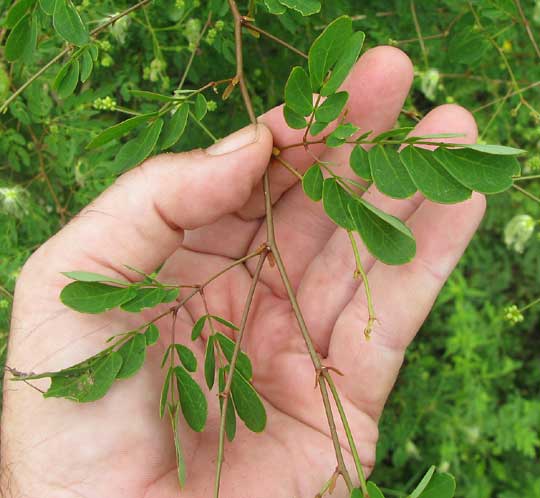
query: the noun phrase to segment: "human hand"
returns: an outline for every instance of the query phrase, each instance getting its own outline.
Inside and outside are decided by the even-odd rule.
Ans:
[[[67,282],[60,271],[85,270],[136,280],[138,275],[125,269],[125,263],[149,273],[165,261],[159,280],[196,285],[264,242],[266,232],[260,180],[271,159],[272,139],[278,147],[300,141],[304,132],[288,129],[278,107],[259,119],[264,125],[248,127],[206,151],[159,155],[126,174],[31,257],[17,283],[7,364],[24,371],[45,371],[62,369],[101,350],[107,338],[153,318],[159,310],[146,311],[140,316],[114,310],[102,315],[81,315],[64,307],[57,296]],[[363,248],[360,253],[370,281],[378,319],[369,342],[361,334],[368,318],[363,287],[351,277],[355,266],[347,234],[330,222],[320,206],[306,198],[294,176],[277,164],[270,167],[277,240],[312,337],[326,365],[337,367],[345,376],[335,378],[367,473],[374,466],[378,419],[398,373],[405,349],[426,317],[440,289],[474,233],[484,211],[484,198],[478,194],[460,205],[438,205],[416,196],[399,202],[371,190],[365,196],[378,207],[407,221],[417,240],[417,255],[411,263],[394,268],[375,261]],[[24,384],[6,382],[1,439],[2,489],[16,497],[47,498],[171,498],[179,495],[174,447],[168,422],[157,417],[163,374],[159,366],[166,340],[151,348],[144,369],[133,378],[117,382],[105,398],[95,403],[78,405],[63,399],[47,400]],[[268,425],[261,435],[240,428],[234,443],[226,447],[221,496],[225,498],[313,497],[334,471],[336,462],[320,396],[313,388],[315,374],[277,270],[265,264],[253,305],[243,347],[255,364],[254,385],[266,401]],[[412,81],[412,67],[406,55],[394,48],[382,47],[367,52],[360,60],[345,85],[350,94],[348,118],[364,130],[383,131],[393,126]],[[197,498],[212,495],[219,420],[217,398],[210,396],[209,418],[205,432],[195,433],[182,423],[180,429],[189,476],[181,496]],[[238,323],[254,269],[251,263],[236,267],[207,287],[205,294],[211,312]],[[426,116],[414,133],[465,132],[467,142],[476,140],[476,127],[470,114],[456,106],[441,106]],[[194,298],[177,317],[176,340],[188,343],[193,320],[205,313],[202,303]],[[349,149],[314,146],[312,152],[335,164],[348,163]],[[285,158],[302,172],[308,168],[314,158],[300,148],[283,152]],[[169,316],[157,323],[163,332],[171,328]],[[204,343],[196,343],[199,361],[204,356]],[[341,435],[345,454],[350,461],[345,438]],[[345,493],[341,482],[335,496]]]

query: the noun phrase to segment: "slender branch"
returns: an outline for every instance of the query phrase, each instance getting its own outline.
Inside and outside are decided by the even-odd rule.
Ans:
[[[206,22],[199,34],[189,58],[188,62],[182,76],[179,84],[176,90],[181,90],[185,82],[195,57],[195,55],[202,39],[211,22],[212,11],[210,11],[207,18]]]
[[[276,155],[274,155],[274,159],[284,167],[292,174],[297,177],[301,182],[303,178],[303,177],[294,167],[280,157]]]
[[[537,56],[540,58],[540,49],[536,41],[528,20],[524,13],[520,0],[513,0],[517,8],[523,24],[525,28],[532,45]]]
[[[66,55],[77,46],[70,44],[35,73],[8,98],[4,102],[0,107],[0,114],[2,114],[15,99],[29,86],[37,79],[41,76],[52,66]],[[141,1],[132,6],[120,13],[112,17],[106,22],[90,32],[90,36],[93,37],[103,31],[108,27],[116,22],[116,21],[151,2],[151,0],[141,0]]]
[[[416,8],[414,0],[410,0],[410,7],[413,21],[418,38],[418,40],[421,50],[424,61],[425,67],[427,68],[429,67],[429,63],[426,46],[425,45],[417,15]]]
[[[513,178],[514,181],[522,181],[538,179],[540,178],[540,175],[538,174],[534,175],[533,175],[517,177]]]
[[[528,197],[532,200],[540,204],[540,198],[531,193],[523,188],[515,184],[514,184],[511,186],[523,194]]]
[[[249,22],[244,18],[242,18],[242,25],[248,29],[252,30],[289,49],[289,50],[306,59],[308,58],[308,55],[276,36]]]
[[[347,230],[350,239],[356,263],[355,278],[361,277],[365,288],[368,310],[368,322],[364,330],[364,334],[367,340],[370,337],[373,325],[376,320],[372,297],[368,280],[367,275],[363,267],[360,256],[357,244],[353,234],[350,230]]]
[[[223,461],[226,427],[226,415],[232,382],[244,335],[254,294],[259,281],[261,272],[269,250],[265,249],[260,256],[252,280],[251,286],[248,293],[240,324],[239,331],[237,336],[233,353],[229,365],[229,372],[223,392],[219,394],[223,397],[223,402],[221,408],[218,449],[214,494],[215,498],[219,497],[221,474]]]

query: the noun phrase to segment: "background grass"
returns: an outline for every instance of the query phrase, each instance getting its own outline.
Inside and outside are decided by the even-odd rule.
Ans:
[[[539,203],[514,190],[489,199],[488,213],[476,238],[441,294],[424,328],[407,354],[406,363],[383,418],[375,479],[401,496],[432,462],[457,476],[459,497],[488,498],[540,497],[539,453],[540,449],[540,363],[538,359],[538,307],[527,311],[523,322],[513,327],[502,319],[504,306],[515,303],[521,306],[540,296],[540,241],[535,231],[521,254],[504,244],[503,230],[516,214],[528,214],[537,222],[540,210]],[[90,153],[84,149],[90,135],[125,118],[124,112],[95,110],[95,100],[110,97],[121,107],[143,111],[154,107],[129,95],[132,88],[169,93],[176,87],[210,8],[213,12],[214,34],[204,37],[186,82],[190,89],[233,74],[232,23],[223,0],[207,2],[159,0],[99,36],[100,60],[89,82],[63,101],[50,88],[60,65],[56,65],[32,85],[0,118],[0,355],[5,358],[12,295],[17,276],[28,255],[116,178],[112,160],[121,142]],[[416,78],[399,124],[409,125],[436,105],[454,101],[473,110],[481,131],[480,140],[525,148],[530,152],[522,161],[525,173],[532,174],[540,168],[540,54],[534,37],[540,26],[540,1],[491,0],[425,2],[404,0],[335,0],[323,2],[323,12],[305,19],[291,11],[279,17],[269,15],[260,2],[256,23],[304,51],[328,21],[344,13],[353,15],[355,27],[367,33],[366,47],[389,43],[405,50],[415,63]],[[296,56],[266,40],[251,38],[246,44],[246,68],[258,113],[280,103],[289,67],[300,62]],[[22,63],[0,62],[0,102],[62,48],[61,40],[52,32],[49,18],[43,15],[39,49]],[[222,136],[247,122],[237,91],[226,103],[210,91],[206,95],[218,107],[203,122],[215,136]],[[113,0],[80,3],[80,12],[92,25],[131,4]],[[175,149],[182,150],[210,144],[210,138],[193,122]],[[0,0],[0,39],[6,41],[5,14],[12,1]],[[540,196],[539,184],[533,181],[521,184],[534,196]]]

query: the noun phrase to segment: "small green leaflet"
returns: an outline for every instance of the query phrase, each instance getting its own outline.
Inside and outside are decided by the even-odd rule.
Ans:
[[[315,136],[322,132],[322,131],[330,124],[325,122],[319,121],[317,121],[311,124],[309,132],[312,136]]]
[[[205,350],[204,373],[207,386],[211,390],[214,384],[215,380],[215,360],[214,341],[215,339],[213,335],[208,337],[208,338]]]
[[[35,48],[37,40],[37,22],[34,16],[28,13],[20,19],[11,31],[7,39],[4,52],[8,62],[13,62],[22,57],[25,57],[31,54]]]
[[[435,202],[444,203],[455,203],[463,201],[471,197],[472,191],[460,183],[446,171],[446,169],[437,161],[434,153],[425,149],[412,146],[408,146],[401,151],[399,157],[404,165],[417,188],[428,199]]]
[[[460,146],[462,146],[469,149],[474,150],[488,154],[499,155],[511,155],[509,156],[520,155],[526,153],[525,150],[501,145],[487,144],[464,144]]]
[[[169,368],[165,377],[160,399],[160,418],[163,418],[164,412],[165,414],[165,409],[167,405],[169,394],[170,383],[174,369],[173,368]]]
[[[120,379],[124,379],[132,376],[142,368],[146,358],[146,349],[147,345],[145,336],[143,334],[137,333],[118,349],[118,354],[120,354],[123,360],[122,366],[116,377]]]
[[[321,91],[321,95],[326,96],[333,94],[345,80],[358,58],[362,48],[365,38],[365,34],[361,31],[353,34],[351,38],[347,42],[333,69],[329,78],[323,85]]]
[[[414,129],[413,127],[401,127],[399,128],[395,128],[381,133],[373,138],[373,142],[379,142],[387,139],[402,140],[406,140],[406,135]]]
[[[128,91],[134,96],[144,99],[153,101],[166,102],[178,102],[179,98],[166,95],[143,90],[132,89]]]
[[[327,137],[325,142],[327,146],[332,147],[338,147],[345,143],[348,138],[358,131],[358,127],[357,127],[351,123],[345,123],[337,126],[333,132]]]
[[[402,199],[409,197],[417,191],[416,187],[399,157],[399,155],[395,149],[386,147],[382,145],[376,145],[368,154],[371,172],[373,180],[379,191],[391,197]]]
[[[354,488],[351,490],[350,497],[351,498],[363,498],[363,496],[362,491],[358,488]]]
[[[104,130],[87,145],[85,149],[93,149],[101,146],[116,138],[118,138],[124,135],[131,130],[144,123],[148,122],[150,118],[154,117],[157,113],[150,113],[133,117]]]
[[[323,183],[324,181],[322,172],[320,166],[316,163],[309,168],[303,175],[302,184],[303,189],[307,196],[314,201],[319,201],[322,199],[323,191]]]
[[[39,0],[39,3],[41,8],[45,14],[53,16],[55,4],[55,0]]]
[[[407,498],[418,498],[427,486],[431,480],[435,472],[436,467],[432,465],[428,470],[412,493]]]
[[[347,102],[349,95],[348,93],[343,91],[331,95],[316,109],[315,113],[315,117],[317,121],[328,123],[338,118]]]
[[[171,294],[170,290],[160,287],[142,287],[140,288],[135,288],[136,295],[129,301],[122,304],[121,307],[124,311],[133,312],[139,312],[144,309],[152,308],[161,303],[169,302],[175,299],[178,293],[178,289],[171,289],[175,292]]]
[[[69,278],[77,281],[88,282],[107,282],[116,283],[122,285],[130,285],[130,282],[120,280],[115,278],[103,275],[97,273],[81,271],[72,271],[68,272],[62,272],[62,274]]]
[[[236,368],[246,379],[251,380],[253,376],[253,368],[251,362],[249,358],[244,352],[240,351],[238,357],[237,356]],[[226,358],[229,363],[231,361],[236,343],[228,337],[221,333],[217,333],[213,336],[215,340],[217,340]]]
[[[159,337],[159,330],[155,324],[150,324],[146,330],[144,334],[145,336],[147,346],[150,346],[154,344],[158,341]]]
[[[185,130],[189,112],[189,105],[184,103],[178,107],[172,117],[166,121],[161,136],[161,141],[160,146],[161,150],[165,150],[176,144],[183,134]]]
[[[80,46],[89,42],[89,34],[85,24],[83,22],[71,0],[56,0],[53,16],[53,26],[57,33],[67,41],[75,45]]]
[[[227,438],[229,441],[233,441],[236,433],[236,413],[232,396],[228,396],[227,410],[225,420],[225,426]],[[226,384],[225,376],[229,369],[225,368],[219,368],[219,392],[222,393],[224,392]],[[223,396],[219,396],[220,405],[220,409],[222,412],[224,400]]]
[[[488,154],[469,149],[460,149],[448,150],[440,148],[433,153],[436,160],[460,183],[473,190],[487,194],[499,193],[511,187],[513,183],[513,176],[520,174],[520,167],[516,158],[508,155],[498,155]]]
[[[302,129],[307,126],[307,122],[304,116],[297,113],[285,105],[283,108],[284,118],[290,128],[297,129]]]
[[[198,319],[195,323],[192,329],[191,339],[194,341],[200,336],[204,327],[207,317],[207,315],[204,315]]]
[[[79,79],[80,64],[78,59],[74,59],[62,67],[56,77],[53,86],[56,90],[60,98],[64,99],[71,95],[76,89]]]
[[[81,55],[80,79],[81,83],[83,83],[87,81],[91,74],[93,69],[93,60],[89,50],[84,50]]]
[[[35,0],[18,0],[10,7],[6,17],[4,23],[5,28],[10,29],[14,28],[14,27],[26,13],[30,7],[31,7],[35,4]]]
[[[322,85],[325,80],[327,74],[343,52],[343,48],[352,36],[352,22],[350,17],[346,16],[341,16],[328,25],[311,46],[308,55],[308,62],[311,85],[314,92],[320,91]]]
[[[279,0],[264,0],[264,3],[269,13],[273,14],[278,15],[284,14],[286,11],[286,7],[279,2]]]
[[[287,7],[297,11],[304,16],[308,16],[317,13],[321,10],[321,2],[318,0],[278,0],[281,4]],[[268,4],[268,0],[264,0]]]
[[[180,487],[184,487],[186,480],[186,466],[184,458],[180,439],[180,435],[178,429],[179,406],[178,403],[173,407],[171,407],[170,412],[171,421],[173,432],[175,447],[177,466],[177,475]]]
[[[362,146],[356,145],[353,149],[350,156],[350,165],[352,170],[361,178],[367,181],[371,181],[372,180],[370,167],[368,153]]]
[[[201,389],[197,383],[182,366],[178,366],[173,370],[176,377],[179,396],[181,409],[185,419],[188,424],[194,431],[199,432],[203,430],[206,423],[208,411],[207,401]]]
[[[239,331],[239,328],[231,322],[221,317],[214,315],[208,315],[208,317],[213,319],[231,329],[235,331]]]
[[[385,498],[383,494],[379,488],[376,484],[370,481],[368,482],[367,483],[367,488],[369,495],[370,498]],[[360,492],[359,498],[363,498],[361,493]]]
[[[196,97],[194,107],[194,115],[197,120],[200,121],[204,118],[207,112],[207,101],[203,94],[199,93]]]
[[[353,200],[350,194],[333,178],[328,178],[324,180],[323,189],[323,205],[326,213],[337,225],[349,230],[355,230],[356,228],[351,219],[348,206]]]
[[[231,390],[235,408],[239,416],[243,421],[248,429],[254,432],[262,432],[266,425],[266,412],[263,404],[258,394],[249,381],[244,378],[237,368],[233,374]]]
[[[309,78],[303,67],[297,66],[293,68],[290,74],[285,87],[285,104],[287,108],[302,116],[309,116],[313,110],[313,100]]]
[[[114,166],[116,171],[123,171],[139,164],[145,160],[150,155],[156,144],[162,129],[163,123],[162,119],[158,118],[146,128],[135,138],[124,144],[119,151],[116,157]]]
[[[48,390],[44,395],[45,398],[54,397],[64,397],[77,402],[91,402],[102,398],[108,391],[112,385],[122,365],[122,356],[116,352],[110,352],[108,355],[94,360],[81,372],[71,375],[67,371],[65,375],[59,373],[51,378],[52,382]]]
[[[424,490],[419,496],[419,498],[453,498],[456,490],[456,483],[454,477],[447,473],[436,473],[429,482],[429,483]]]
[[[135,289],[128,287],[121,287],[113,286],[98,282],[83,282],[77,281],[69,284],[61,290],[60,299],[65,305],[79,312],[95,314],[110,310],[132,299],[135,295]]]
[[[177,354],[184,368],[190,372],[195,372],[197,368],[197,361],[195,356],[189,348],[184,345],[180,344],[175,344],[174,346]]]
[[[382,211],[361,199],[350,202],[348,208],[356,230],[360,235],[364,243],[371,254],[384,263],[391,265],[397,265],[407,263],[413,259],[416,252],[416,243],[413,235],[406,225],[398,219]]]

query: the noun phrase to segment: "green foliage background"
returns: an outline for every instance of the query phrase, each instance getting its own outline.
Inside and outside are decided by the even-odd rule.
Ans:
[[[527,310],[524,321],[513,327],[502,319],[504,306],[515,303],[521,306],[540,296],[540,239],[534,234],[521,254],[504,244],[503,229],[515,214],[528,214],[538,221],[540,205],[515,190],[490,198],[488,212],[481,229],[438,300],[416,343],[408,351],[404,368],[381,423],[381,438],[374,480],[399,492],[411,488],[410,476],[420,476],[432,462],[456,475],[459,497],[480,498],[540,497],[540,363],[538,357],[538,308]],[[213,13],[213,24],[203,39],[185,85],[194,89],[210,81],[234,75],[232,22],[224,0],[194,1],[157,0],[100,35],[99,61],[89,81],[67,99],[59,100],[51,85],[61,65],[55,65],[25,91],[0,119],[0,353],[5,358],[12,295],[17,275],[27,256],[113,181],[117,174],[112,161],[121,144],[117,141],[97,151],[85,151],[89,136],[127,117],[122,112],[94,108],[96,99],[113,98],[118,107],[143,111],[155,108],[128,93],[131,88],[168,93],[175,89],[210,9]],[[280,17],[266,13],[263,2],[257,4],[257,24],[305,51],[324,25],[342,13],[353,16],[355,28],[366,31],[366,47],[389,43],[404,49],[415,63],[416,78],[400,124],[411,124],[410,113],[424,114],[437,104],[456,102],[474,111],[483,140],[527,149],[530,153],[523,160],[526,175],[540,168],[540,57],[525,28],[519,5],[534,35],[540,28],[540,1],[487,0],[426,2],[403,0],[327,0],[320,14],[305,18],[291,11]],[[299,62],[297,56],[267,40],[248,37],[246,44],[246,65],[255,107],[258,113],[282,102],[283,87],[291,66]],[[62,49],[62,40],[53,34],[49,18],[43,16],[38,50],[11,66],[0,53],[0,103]],[[205,117],[204,124],[218,138],[248,122],[237,90],[225,103],[209,89],[205,96],[216,103],[216,109]],[[122,0],[84,1],[77,6],[91,27],[132,5]],[[175,150],[208,145],[211,139],[192,121]],[[6,40],[5,18],[12,0],[0,0],[0,40]],[[534,181],[522,185],[539,197],[540,187]]]

